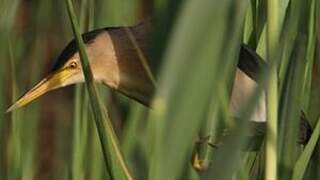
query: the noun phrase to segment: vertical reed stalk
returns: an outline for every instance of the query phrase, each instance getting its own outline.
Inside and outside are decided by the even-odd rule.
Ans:
[[[120,151],[117,138],[111,124],[110,120],[107,115],[107,112],[99,98],[94,82],[93,76],[90,67],[84,44],[80,34],[79,28],[73,8],[71,0],[66,0],[66,3],[69,16],[71,22],[77,45],[79,49],[81,62],[85,78],[86,84],[87,89],[89,94],[91,105],[99,136],[103,151],[105,162],[109,172],[112,178],[117,179],[132,179],[128,169]]]
[[[269,76],[267,83],[266,99],[267,107],[267,122],[266,145],[266,179],[277,179],[277,136],[278,132],[277,128],[278,118],[278,88],[277,69],[275,64],[277,56],[277,46],[279,39],[280,28],[279,25],[279,2],[276,0],[268,0],[267,7],[267,58],[271,66]]]

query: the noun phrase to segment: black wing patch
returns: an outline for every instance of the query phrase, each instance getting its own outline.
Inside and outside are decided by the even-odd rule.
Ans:
[[[242,44],[240,49],[240,53],[239,58],[238,67],[252,79],[256,81],[258,80],[260,75],[261,75],[262,70],[268,66],[266,62],[253,50],[251,49],[247,46],[243,44]]]

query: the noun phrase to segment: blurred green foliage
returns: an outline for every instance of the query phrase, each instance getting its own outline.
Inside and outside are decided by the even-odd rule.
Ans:
[[[320,3],[315,0],[295,0],[275,1],[276,5],[267,11],[267,7],[271,0],[232,1],[205,0],[201,1],[189,0],[182,1],[156,0],[149,2],[141,0],[94,0],[73,1],[82,32],[102,27],[132,25],[151,15],[154,23],[154,29],[151,59],[151,66],[158,80],[158,89],[151,110],[98,84],[98,91],[101,99],[107,108],[125,160],[134,179],[265,179],[267,170],[266,161],[270,156],[265,154],[265,140],[255,152],[242,151],[248,140],[246,135],[250,129],[247,119],[255,106],[257,97],[261,95],[261,87],[257,88],[248,105],[244,104],[242,118],[235,120],[228,110],[230,86],[234,77],[240,44],[244,43],[255,49],[268,63],[273,62],[275,76],[270,78],[270,72],[264,72],[260,83],[269,90],[270,84],[277,85],[270,107],[277,107],[274,121],[278,127],[269,129],[268,133],[277,132],[277,146],[268,146],[275,152],[276,161],[270,162],[277,171],[278,179],[319,179],[319,146],[318,141],[320,129],[319,121],[320,65],[319,51]],[[83,85],[79,85],[75,88],[69,87],[49,93],[31,104],[10,114],[3,113],[9,105],[44,76],[61,50],[73,37],[66,6],[64,1],[16,0],[1,0],[0,5],[0,179],[110,179],[103,153],[89,104],[89,97]],[[299,117],[301,108],[305,112],[308,120],[314,129],[310,142],[306,146],[298,145]],[[221,126],[227,126],[229,136],[221,138],[222,144],[217,149],[203,144],[197,149],[198,138],[209,137],[208,141],[212,143],[218,139]],[[196,153],[208,170],[199,171],[191,167]],[[278,35],[266,31],[270,25],[266,22],[277,22]],[[268,49],[273,40],[276,47],[271,53]],[[143,14],[144,9],[149,9],[154,14]],[[268,16],[271,12],[278,12],[276,16]],[[276,38],[271,41],[269,33]]]

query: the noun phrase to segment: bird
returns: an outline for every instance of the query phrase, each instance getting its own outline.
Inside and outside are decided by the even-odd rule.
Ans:
[[[152,24],[148,19],[136,25],[130,26],[109,27],[97,29],[83,34],[82,37],[85,44],[91,68],[95,82],[100,83],[135,100],[150,108],[153,95],[156,89],[155,85],[144,67],[136,47],[129,34],[132,34],[139,50],[147,56],[150,50],[152,28]],[[58,57],[55,64],[46,77],[23,95],[6,111],[9,112],[26,105],[35,99],[50,91],[70,85],[85,82],[84,76],[82,70],[80,59],[75,40],[72,40],[63,50]],[[257,82],[262,70],[267,67],[267,63],[252,49],[246,45],[242,44],[240,49],[237,68],[230,101],[230,112],[235,116],[239,115],[241,106],[246,102],[258,84]],[[250,119],[254,122],[265,123],[266,119],[266,102],[264,93],[260,98],[255,110]],[[307,125],[308,129],[303,131],[310,131],[310,126]],[[300,126],[305,128],[305,125]],[[303,137],[308,139],[310,137]]]
[[[152,96],[155,90],[154,84],[152,83],[140,61],[135,48],[133,46],[124,27],[110,27],[91,31],[82,35],[86,48],[95,82],[101,83],[138,101],[146,106],[150,106]],[[75,41],[73,40],[63,50],[58,57],[55,64],[46,77],[21,97],[7,110],[10,111],[23,106],[45,93],[52,90],[74,84],[84,82],[84,77],[82,71],[81,64]],[[250,49],[242,45],[239,62],[239,66],[241,70],[237,70],[234,90],[232,94],[236,98],[232,98],[231,104],[236,104],[234,99],[238,98],[242,93],[252,89],[248,86],[254,86],[255,82],[250,79],[256,78],[258,64],[253,64],[261,62],[252,60]],[[150,47],[151,22],[145,21],[137,25],[128,28],[134,36],[136,41],[143,52],[147,54]],[[242,56],[246,56],[248,63],[244,64]],[[237,87],[243,83],[247,83],[247,86]],[[262,116],[264,116],[265,107],[262,107]],[[248,72],[249,77],[243,72]]]

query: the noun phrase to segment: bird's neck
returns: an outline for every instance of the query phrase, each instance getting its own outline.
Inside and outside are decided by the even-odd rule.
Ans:
[[[145,69],[142,63],[141,54],[139,56],[138,51],[140,51],[143,53],[143,57],[148,60],[148,49],[150,45],[149,38],[151,27],[147,21],[136,26],[131,27],[127,28],[121,28],[113,30],[108,32],[112,42],[114,50],[114,56],[116,60],[116,65],[119,71],[119,83],[115,89],[132,98],[146,105],[149,105],[155,88],[152,82],[147,74]],[[130,38],[130,34],[128,34],[128,29],[133,37],[134,39]]]

